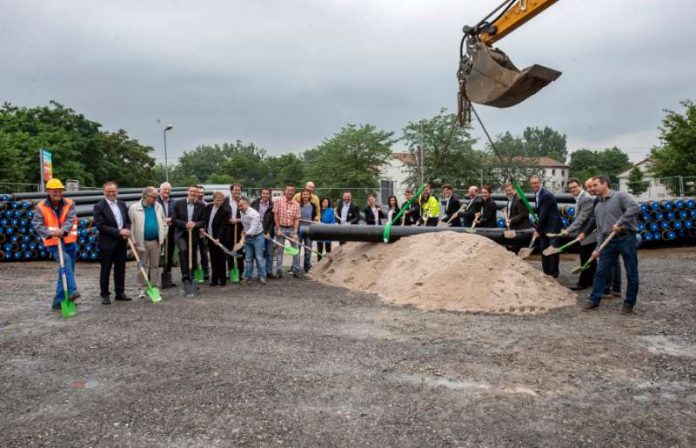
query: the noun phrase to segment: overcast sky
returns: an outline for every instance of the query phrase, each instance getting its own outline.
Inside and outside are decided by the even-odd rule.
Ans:
[[[168,134],[169,160],[198,145],[240,140],[255,142],[275,154],[312,148],[348,123],[370,123],[399,135],[405,123],[433,116],[442,107],[456,110],[458,50],[462,25],[475,23],[496,6],[500,0],[384,0],[212,1],[106,0],[100,1],[0,0],[0,100],[24,106],[46,105],[52,98],[113,130],[124,128],[132,137],[155,148],[155,157],[163,158],[162,130],[167,123],[175,126]],[[637,1],[621,0],[562,0],[497,44],[519,68],[538,63],[564,72],[554,83],[520,105],[509,109],[478,108],[491,133],[520,132],[527,126],[549,126],[567,135],[570,149],[620,146],[637,162],[656,142],[663,109],[681,110],[679,100],[696,97],[696,31],[693,2],[685,0]]]

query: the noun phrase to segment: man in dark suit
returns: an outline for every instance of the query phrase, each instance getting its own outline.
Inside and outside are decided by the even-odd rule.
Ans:
[[[482,205],[483,201],[479,193],[478,187],[474,186],[470,186],[468,190],[468,195],[469,201],[465,209],[461,215],[462,219],[462,225],[465,227],[471,227],[473,223],[476,218],[476,214],[481,212]]]
[[[159,192],[159,196],[157,200],[163,208],[165,219],[165,223],[168,227],[165,246],[165,261],[164,272],[171,272],[175,245],[174,234],[175,228],[172,222],[172,217],[174,206],[174,200],[170,198],[172,187],[169,182],[165,182],[160,185]],[[173,282],[171,286],[176,286]]]
[[[217,240],[225,247],[230,247],[231,226],[228,221],[230,215],[229,204],[225,199],[224,193],[217,191],[213,193],[213,202],[207,205],[205,215],[206,229],[206,233]],[[210,262],[212,274],[210,278],[210,286],[225,286],[227,281],[226,275],[227,257],[224,251],[214,243],[210,242],[209,246]]]
[[[413,226],[417,225],[421,214],[420,207],[417,200],[413,200],[408,210],[406,210],[402,216],[402,225],[407,226]],[[404,205],[413,198],[414,192],[411,188],[405,190],[404,195],[406,201]]]
[[[442,188],[443,190],[443,195],[440,208],[442,215],[440,220],[446,223],[449,222],[449,227],[461,227],[461,218],[458,214],[456,217],[452,218],[455,213],[459,212],[461,205],[459,200],[456,195],[453,194],[453,187],[448,184],[444,184]]]
[[[506,207],[506,225],[512,230],[518,230],[529,229],[531,226],[529,222],[529,212],[525,205],[517,194],[512,183],[508,182],[504,185],[504,190],[508,200]]]
[[[352,193],[349,191],[344,191],[343,196],[343,201],[337,205],[335,213],[340,225],[359,224],[360,216],[359,208],[352,202]],[[341,245],[345,244],[345,241],[339,241],[340,246]]]
[[[130,222],[128,214],[128,209],[125,202],[117,198],[117,184],[113,182],[106,182],[103,187],[104,199],[100,200],[93,208],[93,224],[99,230],[98,241],[98,246],[100,250],[100,261],[101,265],[100,276],[100,296],[104,305],[110,304],[109,280],[112,266],[114,273],[115,300],[122,301],[132,300],[125,293],[125,267],[127,254],[128,240],[130,236]]]
[[[555,196],[542,187],[540,178],[537,176],[530,177],[530,184],[535,194],[535,200],[538,219],[538,222],[535,228],[535,234],[539,240],[541,252],[552,244],[557,246],[557,240],[548,237],[547,233],[559,233],[561,229],[562,225]],[[557,279],[559,273],[559,263],[560,259],[559,254],[547,256],[542,254],[542,267],[544,274]]]
[[[191,271],[197,264],[197,245],[200,229],[205,229],[205,209],[202,203],[197,200],[198,196],[198,188],[194,185],[188,187],[187,193],[187,197],[176,202],[174,206],[172,220],[175,227],[175,240],[179,250],[179,260],[182,277],[182,282],[188,282],[192,281]],[[189,230],[191,230],[192,236],[192,266],[189,266]]]
[[[580,265],[584,265],[589,259],[596,246],[597,236],[595,232],[585,235],[583,230],[590,222],[594,217],[594,198],[582,188],[582,184],[580,180],[576,178],[571,178],[568,182],[568,189],[576,200],[575,215],[572,223],[561,232],[572,237],[579,237],[581,241],[580,246]],[[588,269],[582,271],[579,277],[576,285],[569,288],[577,291],[592,287],[596,269],[597,262],[593,259]]]

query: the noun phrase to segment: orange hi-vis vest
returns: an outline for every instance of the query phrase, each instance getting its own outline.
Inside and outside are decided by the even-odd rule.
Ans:
[[[62,228],[71,206],[74,204],[73,200],[68,198],[64,198],[65,204],[61,211],[61,216],[58,217],[53,208],[46,205],[44,200],[36,206],[41,209],[42,214],[46,227],[50,230],[57,230]],[[75,217],[72,227],[68,235],[63,238],[64,244],[68,244],[75,243],[77,240],[78,219]],[[58,239],[54,237],[49,237],[47,238],[42,238],[43,243],[46,247],[58,245]]]

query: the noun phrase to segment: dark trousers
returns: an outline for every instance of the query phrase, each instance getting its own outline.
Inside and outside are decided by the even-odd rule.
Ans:
[[[560,258],[559,254],[556,254],[548,256],[543,255],[543,251],[551,245],[557,246],[557,239],[551,239],[546,236],[542,233],[539,237],[540,250],[542,251],[542,269],[545,274],[557,278],[559,274],[559,266]]]
[[[115,296],[120,297],[124,295],[125,283],[125,267],[127,255],[127,242],[120,238],[112,248],[100,248],[100,261],[101,265],[100,276],[100,297],[109,297],[109,281],[112,267],[114,272],[113,276],[114,280]]]
[[[434,217],[428,217],[425,222],[425,226],[427,226],[436,227],[438,224],[438,218]]]
[[[209,246],[210,260],[210,264],[212,273],[211,278],[211,284],[219,284],[224,286],[227,280],[226,273],[226,255],[216,244],[212,244]]]
[[[200,254],[201,266],[203,270],[205,276],[208,276],[209,272],[209,259],[208,254],[209,250],[207,242],[207,239],[203,238],[199,238],[197,243],[197,247]]]
[[[318,260],[320,261],[323,257],[323,255],[327,253],[331,253],[332,249],[332,245],[331,241],[317,241],[317,252],[322,255],[318,255]]]
[[[174,233],[175,229],[174,226],[169,226],[166,239],[165,252],[165,257],[164,272],[170,272],[173,264],[173,258],[175,246]]]
[[[615,262],[611,266],[610,272],[608,277],[605,283],[605,287],[604,291],[606,295],[612,292],[616,292],[620,293],[621,291],[622,276],[621,269],[621,264],[618,256]]]
[[[189,266],[188,233],[186,236],[177,242],[179,250],[179,261],[182,279],[182,281],[192,281],[192,275],[191,270],[197,266],[197,249],[196,251],[198,237],[194,237],[192,243],[193,248],[192,255],[192,267]]]
[[[605,286],[610,279],[609,275],[619,257],[623,259],[626,271],[627,283],[626,293],[624,303],[628,305],[635,305],[639,288],[639,280],[636,235],[632,233],[625,236],[617,237],[610,241],[601,253],[590,299],[595,302],[600,302]]]
[[[591,287],[592,286],[596,270],[597,263],[595,259],[587,269],[582,271],[579,277],[578,286],[585,288]],[[596,247],[596,242],[591,244],[583,245],[580,246],[580,264],[583,265],[588,261]]]

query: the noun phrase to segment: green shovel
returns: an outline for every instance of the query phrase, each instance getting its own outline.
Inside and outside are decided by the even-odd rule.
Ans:
[[[233,268],[230,270],[229,277],[230,282],[234,283],[238,283],[240,280],[240,275],[237,262],[237,258],[236,255],[233,259]],[[237,223],[235,223],[233,233],[234,231],[234,246],[236,246],[237,240]]]
[[[198,283],[204,283],[205,281],[205,275],[200,263],[198,263],[196,269],[195,268],[193,272],[194,280]],[[198,244],[200,244],[200,240],[196,243],[196,248],[195,246],[194,250],[198,250]]]
[[[152,285],[141,261],[137,253],[136,247],[130,237],[128,240],[131,250],[144,279],[147,286],[145,290],[146,295],[150,298],[153,303],[159,303],[162,299],[160,290]]]
[[[299,249],[293,246],[286,246],[271,238],[270,236],[264,235],[265,238],[278,246],[282,247],[285,255],[294,256],[299,254]]]
[[[68,318],[77,315],[77,309],[76,305],[73,300],[70,300],[69,295],[67,283],[66,272],[62,244],[62,242],[59,238],[58,245],[59,260],[60,266],[60,270],[64,294],[64,298],[61,302],[61,313],[63,318]]]

